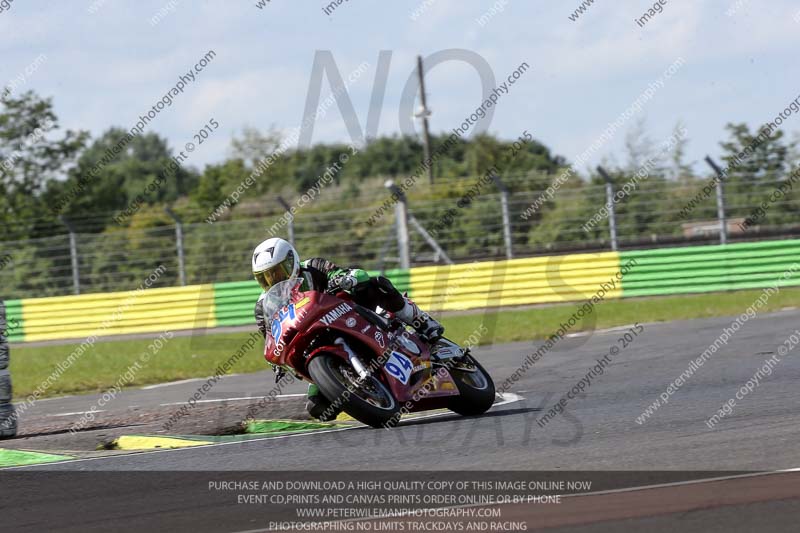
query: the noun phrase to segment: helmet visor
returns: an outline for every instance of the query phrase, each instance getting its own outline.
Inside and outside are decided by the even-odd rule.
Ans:
[[[275,284],[289,279],[292,275],[294,264],[294,259],[292,254],[288,254],[290,255],[280,263],[263,271],[254,273],[254,277],[264,291],[266,291]]]

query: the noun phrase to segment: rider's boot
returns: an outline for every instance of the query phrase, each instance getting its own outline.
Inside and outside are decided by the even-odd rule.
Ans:
[[[404,296],[405,300],[404,307],[394,313],[396,317],[406,324],[411,326],[422,336],[431,342],[438,340],[444,334],[444,327],[437,321],[432,318],[418,307],[415,303]]]
[[[341,412],[341,408],[337,409],[333,407],[331,403],[323,396],[317,385],[313,384],[309,384],[307,394],[307,398],[306,409],[310,416],[323,422],[333,421]]]

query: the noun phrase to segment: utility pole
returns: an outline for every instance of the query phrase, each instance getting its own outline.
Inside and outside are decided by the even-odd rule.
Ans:
[[[422,56],[418,56],[417,59],[421,105],[420,109],[415,116],[422,119],[424,142],[424,151],[425,161],[428,166],[427,171],[430,185],[434,183],[433,168],[430,163],[431,155],[431,143],[429,129],[429,123],[428,118],[431,113],[427,107]]]

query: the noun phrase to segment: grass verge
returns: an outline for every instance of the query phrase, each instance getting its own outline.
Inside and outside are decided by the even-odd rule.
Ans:
[[[46,388],[42,397],[84,392],[100,392],[116,385],[127,387],[214,375],[215,369],[238,350],[247,339],[248,332],[231,334],[215,334],[173,338],[145,365],[129,373],[130,368],[148,348],[149,340],[134,340],[99,342],[89,349]],[[735,292],[606,301],[596,306],[594,312],[571,328],[570,333],[627,324],[739,315],[761,294],[761,289]],[[481,336],[479,343],[484,344],[541,339],[553,333],[582,304],[578,302],[551,306],[446,316],[443,320],[449,338],[461,343],[485,324],[490,331]],[[11,361],[15,400],[26,397],[42,384],[78,345],[13,347]],[[232,367],[231,373],[248,373],[266,369],[261,343],[257,344]],[[785,288],[770,298],[762,312],[800,305],[800,289]]]

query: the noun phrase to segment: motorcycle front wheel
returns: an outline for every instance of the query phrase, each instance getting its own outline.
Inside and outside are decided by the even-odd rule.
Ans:
[[[396,424],[396,416],[401,408],[389,389],[379,380],[371,375],[362,380],[347,360],[330,353],[320,353],[308,363],[308,372],[322,393],[334,408],[339,408],[360,422],[376,428],[389,427]]]
[[[463,357],[463,365],[451,367],[449,371],[459,391],[459,395],[452,398],[447,408],[458,414],[465,416],[471,416],[483,414],[490,409],[495,400],[495,388],[492,378],[484,368],[470,355]]]

